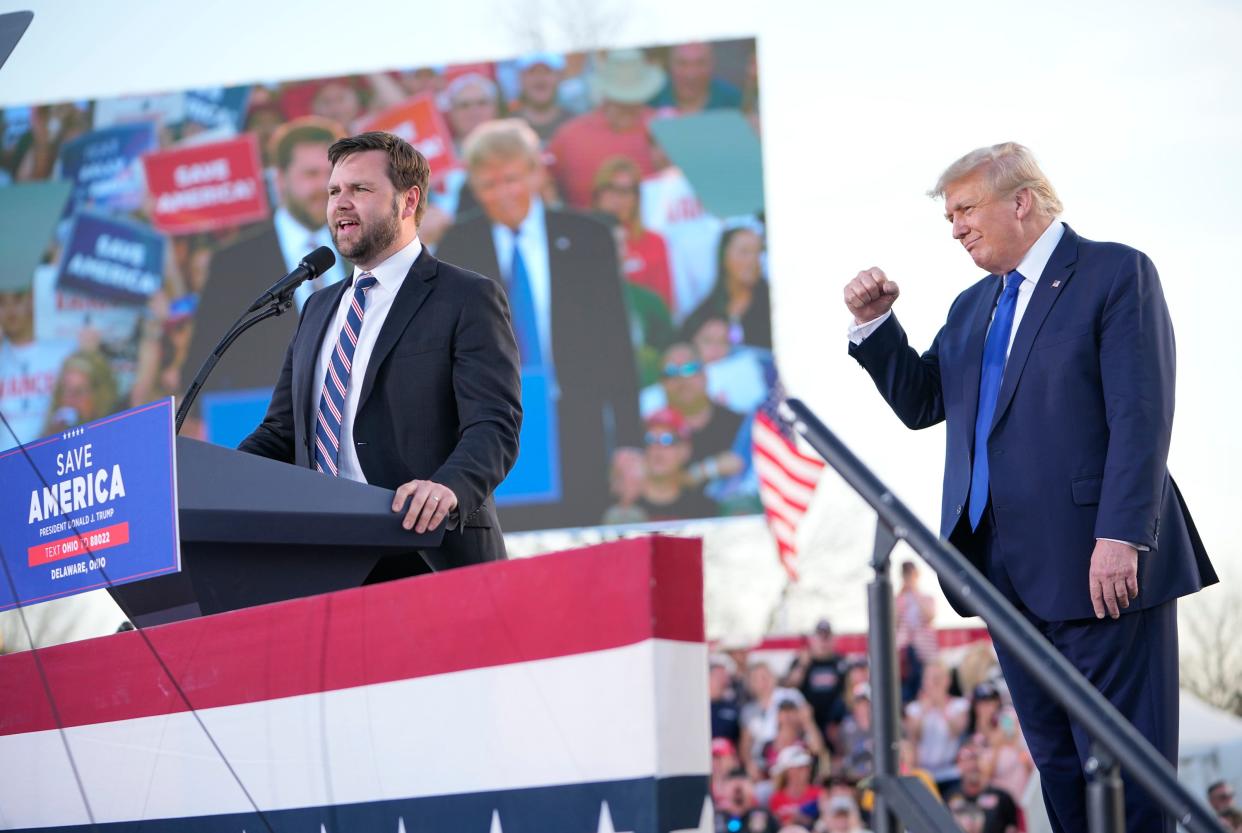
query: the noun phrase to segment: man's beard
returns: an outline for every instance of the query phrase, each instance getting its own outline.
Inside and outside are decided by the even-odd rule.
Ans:
[[[392,204],[392,213],[386,218],[378,220],[371,224],[363,224],[361,218],[359,227],[360,233],[354,241],[347,241],[344,245],[338,239],[338,227],[334,221],[330,226],[330,233],[335,247],[342,256],[355,263],[370,263],[396,240],[400,232],[400,201],[395,198]]]
[[[316,201],[303,201],[286,192],[283,196],[283,203],[292,218],[308,230],[313,232],[326,225],[326,200]]]

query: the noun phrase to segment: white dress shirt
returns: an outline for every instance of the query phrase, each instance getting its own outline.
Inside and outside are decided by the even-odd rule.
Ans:
[[[311,230],[295,219],[285,207],[281,206],[273,213],[273,222],[281,249],[282,257],[288,271],[292,271],[308,254],[323,245],[332,249],[337,259],[331,268],[312,281],[306,281],[296,288],[293,296],[297,311],[300,313],[306,301],[314,291],[336,283],[345,278],[343,262],[332,241],[330,231],[326,223],[315,230]]]
[[[411,243],[369,271],[379,282],[366,292],[366,305],[352,361],[341,427],[341,440],[338,463],[339,476],[361,482],[367,482],[360,465],[353,438],[352,428],[359,401],[360,389],[380,331],[398,291],[422,249],[422,244],[416,236]],[[321,399],[323,385],[333,352],[345,322],[353,292],[352,286],[344,292],[320,348],[315,374],[314,405],[317,413]],[[366,271],[354,266],[354,280]]]

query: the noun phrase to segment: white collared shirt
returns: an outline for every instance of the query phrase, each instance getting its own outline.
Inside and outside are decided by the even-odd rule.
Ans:
[[[1016,269],[1024,277],[1018,291],[1006,355],[1012,347],[1018,328],[1038,282],[1042,275],[1053,252],[1063,236],[1065,227],[1063,222],[1055,219],[1029,249]],[[891,316],[891,310],[879,317],[863,324],[856,324],[851,322],[848,333],[849,340],[857,346]]]
[[[410,243],[370,271],[378,283],[367,291],[364,313],[352,361],[341,427],[341,442],[338,461],[339,477],[367,483],[358,459],[352,429],[359,401],[360,391],[377,338],[393,302],[407,275],[422,250],[422,245],[417,236]],[[333,351],[345,322],[353,292],[352,285],[342,295],[335,314],[321,344],[315,371],[314,406],[317,413],[322,395],[322,389]],[[353,280],[365,272],[359,267],[355,266]]]
[[[536,315],[542,354],[547,359],[546,364],[550,369],[552,355],[550,309],[551,303],[550,262],[544,205],[540,199],[534,198],[527,215],[517,230],[516,236],[529,281]],[[492,236],[500,270],[508,285],[511,274],[515,232],[503,224],[492,223]]]
[[[332,267],[313,281],[304,281],[295,291],[293,297],[299,314],[306,301],[315,290],[337,283],[345,278],[343,262],[332,241],[330,231],[326,223],[315,230],[308,229],[291,215],[287,208],[281,206],[273,213],[273,222],[286,269],[291,272],[308,254],[321,246],[326,246],[332,249],[337,259]]]

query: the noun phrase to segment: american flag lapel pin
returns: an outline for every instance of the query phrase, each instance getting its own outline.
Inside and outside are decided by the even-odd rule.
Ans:
[[[1057,288],[1061,285],[1061,281],[1059,280],[1054,280],[1051,285],[1052,288]]]

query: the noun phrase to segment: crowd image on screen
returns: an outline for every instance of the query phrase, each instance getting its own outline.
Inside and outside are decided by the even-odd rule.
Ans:
[[[758,70],[753,39],[563,54],[543,52],[469,65],[416,65],[357,74],[11,107],[0,110],[0,190],[68,184],[69,197],[48,219],[27,272],[0,278],[0,406],[18,434],[0,437],[4,448],[114,411],[183,392],[220,337],[260,293],[317,247],[332,246],[325,215],[328,146],[338,138],[368,129],[392,130],[413,142],[433,163],[420,239],[436,256],[481,220],[493,229],[504,223],[480,197],[466,157],[472,135],[515,120],[533,131],[536,159],[529,197],[547,213],[546,240],[531,252],[532,327],[548,361],[540,369],[551,386],[546,442],[522,447],[548,449],[538,488],[514,482],[512,500],[502,487],[497,496],[506,530],[674,520],[760,512],[750,452],[750,423],[774,373],[762,194],[740,215],[705,201],[694,163],[716,139],[692,121],[707,114],[736,119],[758,138]],[[246,332],[219,363],[182,433],[232,445],[263,411],[305,298],[351,277],[353,266],[338,254],[334,267],[298,289],[292,310]],[[140,249],[156,279],[123,291],[67,267],[106,237]],[[497,250],[496,259],[464,264],[510,286],[508,253]],[[606,325],[571,333],[565,316],[598,318],[586,302],[610,308]],[[580,300],[563,288],[589,273],[596,297]],[[607,385],[626,392],[613,402],[573,390]],[[682,121],[690,132],[662,141],[660,126]],[[760,172],[757,152],[742,162]],[[245,192],[248,201],[220,196]]]
[[[716,644],[709,658],[709,690],[712,740],[710,787],[718,831],[748,830],[752,820],[758,830],[868,831],[874,800],[870,782],[875,772],[872,681],[865,653],[865,634],[837,636],[826,617],[805,634],[802,646]],[[991,646],[986,638],[948,649],[939,647],[942,635],[928,625],[924,662],[917,667],[913,687],[897,686],[903,716],[897,753],[898,773],[918,778],[964,830],[1011,833],[1028,829],[1022,809],[1034,769]],[[1232,804],[1232,790],[1224,782],[1213,787],[1222,808]],[[839,651],[840,642],[848,640],[849,652]]]

